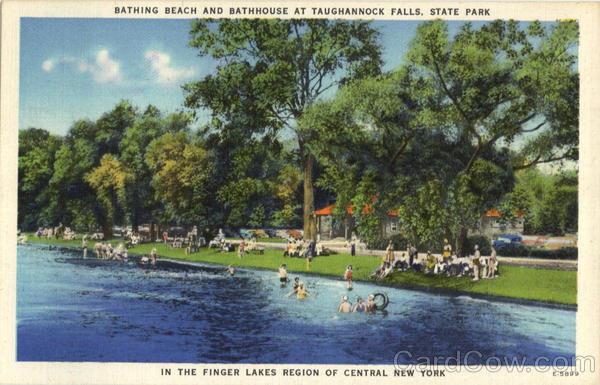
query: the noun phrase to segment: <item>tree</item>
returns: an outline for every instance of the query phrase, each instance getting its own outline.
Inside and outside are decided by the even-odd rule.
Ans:
[[[97,200],[94,192],[84,178],[99,163],[100,155],[94,141],[96,130],[94,123],[86,120],[79,120],[73,125],[64,139],[63,143],[56,153],[53,174],[48,185],[48,203],[41,212],[44,222],[48,224],[56,224],[61,221],[67,224],[71,224],[78,229],[88,231],[95,231],[97,223],[103,223],[105,219],[105,212]]]
[[[301,128],[295,123],[313,103],[328,90],[351,79],[379,73],[380,49],[376,41],[378,34],[367,22],[356,22],[317,20],[244,19],[215,21],[199,20],[192,23],[190,45],[199,49],[201,55],[210,55],[220,63],[216,73],[184,86],[187,95],[186,106],[194,109],[202,107],[210,109],[216,121],[226,122],[231,120],[233,114],[242,114],[248,118],[248,136],[269,134],[276,135],[283,129],[294,134],[304,182],[303,189],[303,217],[305,237],[311,238],[315,237],[313,174],[315,159],[307,144],[316,138],[310,126]],[[224,129],[223,123],[217,123],[217,128]]]
[[[62,142],[61,138],[53,135],[42,129],[30,128],[19,132],[19,157],[18,162],[19,174],[18,178],[19,182],[18,206],[19,208],[18,219],[19,229],[32,229],[43,222],[41,214],[44,209],[49,203],[48,184],[54,172],[55,155]]]
[[[301,174],[299,170],[291,164],[288,163],[280,169],[277,178],[275,189],[275,197],[282,203],[283,207],[275,212],[273,213],[272,224],[277,227],[286,226],[293,226],[297,223],[299,218],[296,213],[302,207],[295,202],[299,202],[298,190],[301,180]]]
[[[189,128],[190,117],[186,114],[176,113],[164,117],[156,107],[149,105],[141,116],[137,117],[133,124],[127,128],[119,144],[120,154],[120,160],[130,171],[133,179],[126,187],[125,210],[134,231],[137,231],[140,224],[148,222],[156,223],[156,214],[160,209],[160,202],[155,199],[155,195],[151,185],[153,174],[145,160],[146,149],[153,140],[159,138],[166,132],[187,132]]]
[[[519,172],[515,189],[528,204],[524,231],[528,234],[540,234],[563,235],[567,233],[576,233],[578,228],[578,183],[576,171],[564,171],[560,173],[548,175],[541,173],[537,168],[533,167]]]
[[[212,163],[209,153],[198,144],[193,142],[185,132],[167,132],[159,138],[153,140],[148,147],[144,159],[154,175],[152,183],[157,199],[166,206],[167,215],[171,221],[179,223],[197,223],[206,217],[208,208],[207,203],[208,196],[212,193],[212,186],[207,184],[212,167]]]
[[[410,65],[414,66],[423,78],[429,80],[437,93],[443,97],[444,116],[454,128],[455,135],[473,144],[469,159],[456,176],[457,182],[466,178],[470,188],[463,193],[488,198],[489,192],[473,189],[473,183],[478,183],[477,167],[486,152],[497,146],[509,146],[519,138],[524,144],[518,153],[512,157],[512,168],[522,168],[563,159],[577,159],[578,105],[578,79],[575,50],[578,40],[578,27],[575,21],[559,22],[545,29],[539,22],[530,23],[525,30],[515,21],[493,21],[476,30],[467,22],[453,38],[449,38],[445,21],[431,21],[419,26],[408,55]],[[468,218],[474,216],[476,209],[480,214],[487,207],[477,205],[466,211],[465,216],[459,219],[460,234],[458,248],[461,253],[469,224]],[[454,192],[460,196],[461,191],[459,186]],[[481,201],[489,205],[489,198]]]
[[[126,198],[126,185],[132,182],[133,176],[128,168],[122,163],[113,154],[104,154],[100,162],[99,166],[94,169],[87,175],[86,180],[95,191],[99,200],[105,206],[106,220],[102,223],[105,240],[112,237],[112,227],[115,217],[123,215],[122,209]]]
[[[362,185],[376,196],[372,213],[382,216],[396,204],[409,220],[402,222],[403,228],[413,235],[433,239],[435,232],[438,237],[451,233],[457,241],[458,253],[462,255],[468,229],[474,227],[484,211],[496,205],[519,202],[517,195],[507,196],[514,186],[513,170],[562,159],[577,159],[577,103],[578,77],[573,50],[577,43],[577,25],[573,22],[559,22],[545,29],[540,23],[531,23],[524,31],[517,22],[493,21],[476,30],[467,22],[451,39],[443,20],[421,23],[409,50],[407,63],[397,71],[375,78],[358,81],[341,90],[333,102],[314,106],[301,122],[309,127],[320,127],[323,141],[317,153],[327,169],[326,179],[320,183],[334,187],[338,197],[338,209],[343,210],[348,203],[369,205],[369,194],[359,193]],[[519,152],[510,149],[517,140],[522,145]],[[432,206],[432,210],[423,210],[418,205]],[[432,193],[432,182],[438,190]]]

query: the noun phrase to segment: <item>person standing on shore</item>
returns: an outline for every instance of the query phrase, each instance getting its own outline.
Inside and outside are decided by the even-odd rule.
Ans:
[[[448,241],[448,239],[444,239],[443,249],[443,253],[442,255],[443,259],[443,263],[448,264],[450,261],[452,251],[452,247]]]
[[[242,240],[238,247],[238,258],[241,259],[243,258],[244,249],[245,245],[243,238]]]
[[[394,250],[392,241],[390,241],[386,249],[385,255],[383,261],[384,262],[389,262],[390,264],[393,263],[394,259]]]
[[[410,244],[408,244],[407,251],[409,258],[408,264],[410,268],[413,264],[416,256],[417,256],[417,249]]]
[[[484,278],[488,279],[492,279],[495,277],[495,273],[497,260],[497,253],[495,248],[492,244],[491,250],[491,254],[487,264],[486,269],[484,276]]]
[[[473,281],[477,281],[479,280],[479,276],[480,256],[480,252],[478,248],[478,245],[475,245],[474,248],[475,249],[473,259],[473,272],[474,276]]]

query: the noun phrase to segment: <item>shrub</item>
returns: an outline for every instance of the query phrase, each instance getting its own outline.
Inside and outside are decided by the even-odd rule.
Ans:
[[[498,251],[498,255],[502,256],[511,257],[542,258],[540,259],[563,259],[574,260],[578,259],[578,248],[572,247],[559,248],[554,250],[544,249],[520,245],[515,247],[507,247]]]
[[[497,250],[497,254],[501,256],[512,257],[529,257],[531,252],[531,248],[521,245],[517,245],[519,246],[511,247],[506,247],[502,248],[499,250]]]
[[[478,245],[480,252],[482,256],[490,255],[491,251],[491,246],[490,241],[487,237],[479,235],[475,235],[477,236],[472,236],[468,237],[465,243],[465,252],[468,256],[474,254],[474,245]]]
[[[408,243],[408,239],[401,234],[397,234],[393,236],[385,238],[383,237],[378,237],[373,241],[368,243],[367,246],[369,249],[376,250],[385,250],[391,240],[393,244],[395,250],[406,250]]]

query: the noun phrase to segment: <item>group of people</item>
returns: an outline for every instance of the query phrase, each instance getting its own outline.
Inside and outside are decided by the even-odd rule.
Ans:
[[[314,256],[318,256],[322,255],[324,250],[322,244],[318,239],[315,243],[314,239],[309,241],[300,239],[290,238],[284,251],[283,256],[286,257],[313,258]]]
[[[495,249],[492,245],[491,254],[489,257],[482,257],[478,245],[474,245],[474,253],[468,257],[458,257],[452,254],[452,247],[446,238],[444,241],[441,257],[433,255],[429,249],[424,258],[419,258],[417,250],[415,247],[409,244],[406,252],[394,254],[392,242],[388,245],[386,252],[379,267],[369,275],[370,278],[383,279],[394,271],[402,272],[411,269],[418,273],[432,274],[436,275],[440,274],[444,274],[449,277],[473,276],[473,281],[477,281],[480,279],[492,279],[497,276],[498,266],[497,254]]]
[[[298,299],[302,300],[309,296],[315,296],[307,290],[304,282],[300,281],[299,277],[295,277],[294,279],[292,291],[286,295],[289,297],[295,294]],[[280,281],[280,287],[282,288],[286,287],[289,280],[286,269],[287,265],[284,263],[279,266],[278,272],[278,277]]]
[[[238,247],[238,258],[241,259],[243,258],[244,254],[248,254],[251,252],[257,252],[260,254],[264,253],[264,249],[260,247],[257,246],[256,238],[252,237],[247,241],[243,237]]]
[[[109,260],[117,260],[128,261],[128,252],[123,243],[119,243],[119,244],[115,249],[111,243],[99,241],[95,243],[94,247],[94,251],[96,258],[100,259]],[[82,244],[83,258],[87,258],[88,240],[88,235],[85,233],[82,239]]]
[[[361,296],[357,297],[357,301],[353,306],[349,301],[348,296],[344,295],[342,298],[342,302],[339,304],[337,312],[340,313],[363,313],[374,314],[376,310],[376,306],[373,294],[369,294],[366,303],[362,300]]]
[[[65,227],[61,222],[57,227],[39,227],[36,233],[36,238],[44,238],[51,239],[53,238],[58,239],[62,236],[66,240],[71,240],[75,238],[75,233],[69,227]]]
[[[377,309],[377,306],[375,302],[375,297],[373,294],[369,294],[366,304],[361,297],[357,297],[357,302],[353,305],[349,301],[348,296],[344,295],[341,302],[338,307],[337,312],[340,313],[363,313],[374,314]],[[308,291],[304,282],[300,281],[299,277],[295,277],[293,282],[292,291],[287,294],[288,297],[295,295],[300,300],[304,300],[307,296],[316,297],[316,295]],[[280,287],[284,289],[289,281],[285,263],[280,265],[278,272],[278,277],[280,281]],[[345,276],[351,289],[351,272],[352,266],[348,265],[347,270],[350,274],[346,273]],[[232,269],[231,264],[229,269]]]

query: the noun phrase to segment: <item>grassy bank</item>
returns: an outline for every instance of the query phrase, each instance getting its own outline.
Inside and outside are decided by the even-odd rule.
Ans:
[[[577,286],[577,271],[546,270],[507,266],[500,266],[500,275],[497,279],[474,282],[469,277],[453,278],[415,273],[411,271],[393,274],[382,282],[394,286],[427,287],[497,296],[573,305],[576,304]],[[292,274],[320,274],[341,278],[346,266],[352,263],[354,280],[368,280],[367,276],[380,264],[380,258],[342,254],[314,258],[308,271],[305,260],[297,258],[283,258],[281,250],[265,249],[264,255],[254,254],[246,254],[242,260],[238,259],[237,252],[223,253],[215,249],[202,249],[197,253],[186,256],[183,249],[171,249],[168,245],[152,243],[129,249],[130,253],[149,254],[153,247],[157,247],[157,254],[162,257],[192,261],[213,263],[276,270],[282,262],[287,264],[287,270]],[[74,245],[81,245],[81,240],[71,241],[37,239],[29,235],[29,242]],[[116,244],[123,240],[115,239],[110,242]],[[90,241],[88,246],[93,247],[94,241]]]

